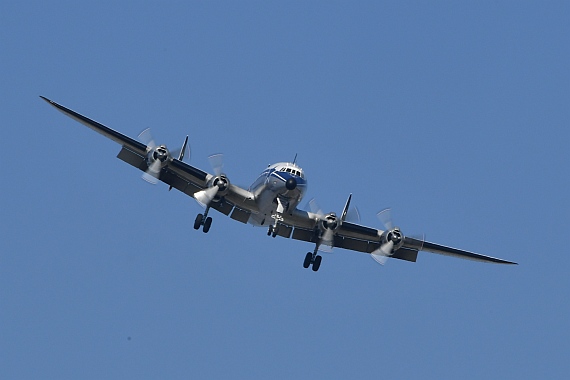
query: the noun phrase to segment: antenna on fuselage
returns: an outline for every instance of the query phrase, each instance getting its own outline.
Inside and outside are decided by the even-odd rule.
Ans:
[[[297,153],[296,153],[293,161],[293,165],[295,165],[297,157]]]

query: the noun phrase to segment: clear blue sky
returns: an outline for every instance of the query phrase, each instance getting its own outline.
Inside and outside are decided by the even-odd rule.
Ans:
[[[569,232],[570,8],[567,2],[277,2],[18,2],[0,4],[0,80],[4,178],[0,183],[0,377],[4,379],[153,379],[382,378],[399,379],[566,378],[570,372]],[[267,164],[297,158],[310,180],[307,200],[315,196],[325,211],[340,211],[350,192],[362,215],[362,224],[380,227],[375,212],[389,206],[404,233],[426,233],[427,240],[519,262],[519,266],[488,265],[420,252],[417,264],[390,259],[384,268],[365,255],[338,249],[326,256],[318,274],[302,268],[303,255],[313,247],[303,242],[268,238],[265,232],[216,214],[210,234],[193,231],[193,219],[201,209],[192,199],[161,184],[153,187],[140,179],[141,173],[116,158],[120,146],[62,115],[40,100],[41,94],[133,137],[149,126],[159,141],[175,148],[190,134],[193,165],[208,170],[207,155],[223,151],[226,171],[232,181],[247,187]]]

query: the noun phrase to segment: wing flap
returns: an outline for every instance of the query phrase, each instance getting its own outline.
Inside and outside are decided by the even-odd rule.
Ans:
[[[403,260],[412,262],[416,262],[417,261],[418,251],[413,249],[403,248],[401,248],[394,252],[394,253],[391,257],[391,258],[395,258]]]
[[[211,208],[216,210],[225,215],[228,216],[234,207],[234,206],[228,202],[220,201],[218,202],[211,202],[210,206]]]
[[[145,172],[148,168],[145,157],[134,151],[130,149],[126,146],[123,146],[117,157],[127,163]]]
[[[278,230],[277,235],[282,236],[280,237],[288,238],[291,236],[293,229],[293,227],[280,223],[278,223]]]
[[[251,214],[251,213],[245,210],[240,209],[239,207],[235,207],[230,217],[235,220],[239,221],[243,223],[247,223]]]
[[[311,230],[295,227],[292,236],[293,239],[298,240],[316,243],[315,232]]]
[[[337,247],[355,251],[369,253],[373,251],[374,244],[369,241],[357,239],[349,238],[337,235],[334,239],[334,246]]]

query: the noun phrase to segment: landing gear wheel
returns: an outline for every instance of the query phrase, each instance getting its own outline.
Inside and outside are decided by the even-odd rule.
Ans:
[[[203,216],[202,214],[198,214],[195,220],[194,227],[194,229],[199,230],[202,224]]]
[[[212,218],[211,217],[207,217],[204,223],[203,232],[206,233],[208,232],[211,226],[212,220]]]
[[[274,238],[277,236],[279,229],[280,228],[272,225],[270,225],[268,229],[267,235],[270,236],[272,236]]]
[[[304,260],[303,265],[304,268],[308,268],[311,264],[312,258],[312,253],[310,252],[308,252]]]
[[[316,256],[315,260],[314,261],[312,266],[312,270],[316,272],[319,268],[322,260],[322,256]]]

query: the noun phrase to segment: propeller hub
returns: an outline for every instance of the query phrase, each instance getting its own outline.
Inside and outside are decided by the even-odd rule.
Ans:
[[[217,186],[219,189],[219,191],[226,191],[229,187],[229,183],[228,179],[224,176],[218,176],[213,182],[213,186]]]
[[[386,239],[389,242],[391,242],[396,246],[400,245],[403,241],[403,236],[400,230],[396,227],[388,232]]]
[[[160,145],[162,146],[159,146],[153,151],[152,156],[153,160],[159,160],[160,162],[164,162],[168,159],[169,155],[168,151],[164,145]]]
[[[330,213],[332,214],[327,215],[322,224],[325,229],[332,230],[336,230],[337,226],[338,228],[337,218],[335,213]]]

